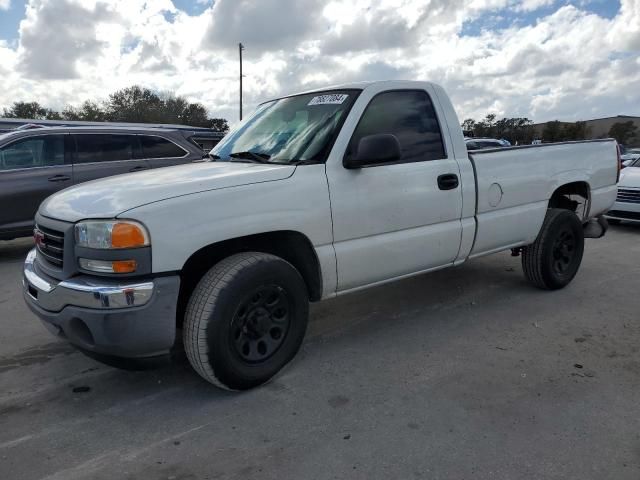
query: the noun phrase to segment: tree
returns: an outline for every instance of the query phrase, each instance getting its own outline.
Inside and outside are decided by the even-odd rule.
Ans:
[[[587,139],[590,135],[591,129],[587,127],[586,122],[582,121],[578,121],[574,123],[567,123],[563,125],[561,136],[561,141],[582,140]]]
[[[201,104],[197,103],[193,103],[187,105],[183,112],[182,117],[182,123],[189,125],[201,127],[208,127],[209,120],[206,108]]]
[[[44,118],[48,120],[60,120],[63,118],[62,117],[59,112],[55,111],[51,109],[45,109],[45,111]]]
[[[162,117],[162,101],[158,95],[149,89],[135,85],[112,93],[106,103],[106,117],[107,121],[122,122],[155,123],[161,123]]]
[[[78,109],[68,105],[62,112],[62,117],[67,120],[88,121],[105,121],[106,115],[102,107],[97,103],[87,100]]]
[[[144,123],[162,123],[190,125],[196,127],[210,128],[222,132],[227,132],[229,128],[227,120],[222,118],[210,118],[205,106],[199,103],[190,103],[186,98],[175,95],[169,92],[157,93],[147,88],[135,85],[112,93],[105,102],[86,100],[80,107],[66,106],[61,113],[41,106],[38,102],[15,102],[12,107],[3,111],[3,115],[10,118],[41,119],[58,119],[82,121],[102,121]]]
[[[3,116],[7,118],[39,119],[43,119],[47,117],[48,110],[44,108],[37,102],[24,102],[20,101],[18,102],[14,102],[10,109],[4,109]]]
[[[215,131],[226,133],[229,131],[229,126],[227,120],[222,118],[209,118],[207,127]]]
[[[475,120],[469,118],[464,120],[461,125],[463,131],[468,132],[466,131],[473,132],[475,129],[476,124]]]
[[[560,121],[554,120],[547,123],[544,128],[542,134],[543,140],[546,142],[557,142],[562,140],[563,132],[563,127]]]
[[[464,131],[472,131],[475,137],[489,137],[508,140],[513,144],[522,144],[531,143],[535,135],[532,121],[527,118],[504,118],[496,120],[496,114],[488,114],[482,121],[478,122],[472,119],[466,119],[461,125]]]
[[[615,138],[619,144],[625,145],[635,138],[637,133],[638,128],[633,121],[628,121],[624,122],[617,122],[612,125],[608,133],[609,137]]]
[[[186,110],[189,106],[189,102],[182,97],[177,97],[170,93],[168,94],[164,94],[161,98],[162,103],[161,110],[162,123],[187,124],[184,120]],[[206,118],[206,111],[205,116]]]
[[[474,130],[474,135],[477,137],[489,137],[493,136],[494,126],[496,115],[494,114],[488,114],[484,119],[476,124]]]

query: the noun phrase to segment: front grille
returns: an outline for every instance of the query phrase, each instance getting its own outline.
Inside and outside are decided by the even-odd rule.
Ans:
[[[39,256],[48,263],[54,266],[62,269],[63,265],[64,249],[64,233],[40,226],[36,225],[34,232],[36,247]]]
[[[640,189],[636,190],[632,189],[618,188],[617,200],[618,202],[635,203],[640,203]]]
[[[610,210],[610,211],[606,213],[606,215],[617,218],[622,219],[636,220],[640,220],[640,212],[631,212],[615,210]]]

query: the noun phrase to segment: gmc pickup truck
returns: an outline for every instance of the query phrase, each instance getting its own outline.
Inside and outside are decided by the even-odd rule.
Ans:
[[[614,139],[468,151],[453,107],[443,88],[428,82],[389,81],[344,85],[265,101],[212,150],[210,161],[97,180],[58,192],[43,202],[36,216],[35,247],[24,263],[24,299],[49,329],[93,357],[115,365],[124,359],[141,361],[171,354],[182,343],[192,367],[208,382],[232,390],[249,389],[267,381],[295,356],[305,335],[309,301],[317,301],[465,262],[473,258],[505,250],[521,256],[525,277],[538,288],[561,289],[575,277],[581,262],[585,237],[602,237],[607,225],[602,216],[615,202],[619,163],[617,144]]]

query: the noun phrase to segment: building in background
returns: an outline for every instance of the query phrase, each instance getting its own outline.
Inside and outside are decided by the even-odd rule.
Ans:
[[[612,126],[617,123],[623,123],[631,121],[637,128],[635,137],[629,142],[629,146],[640,146],[640,116],[636,116],[618,115],[618,116],[593,119],[584,121],[587,129],[589,139],[605,138],[609,137],[609,132]],[[543,132],[550,122],[545,122],[532,125],[536,133],[536,137],[545,141],[543,137]],[[576,122],[559,122],[560,126],[570,125]]]

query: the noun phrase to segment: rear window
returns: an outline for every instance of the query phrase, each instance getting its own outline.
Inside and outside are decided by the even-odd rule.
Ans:
[[[185,156],[187,152],[183,149],[172,142],[161,137],[153,136],[140,136],[145,159],[146,158],[179,158]]]
[[[87,163],[114,161],[131,160],[139,157],[139,147],[137,137],[133,135],[105,134],[80,134],[75,135],[77,147],[76,163]]]

